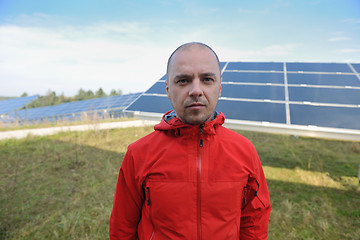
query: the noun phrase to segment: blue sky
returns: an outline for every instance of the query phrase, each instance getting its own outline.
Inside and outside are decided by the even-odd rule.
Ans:
[[[197,41],[207,43],[217,52],[221,61],[269,61],[292,62],[296,61],[317,62],[360,62],[360,0],[288,0],[196,1],[174,0],[140,1],[132,0],[86,0],[52,0],[0,0],[0,96],[19,96],[24,92],[44,95],[49,89],[59,94],[63,93],[67,96],[72,96],[81,88],[95,91],[101,87],[109,93],[111,89],[121,89],[125,94],[145,91],[166,72],[166,59],[176,47],[184,42]]]

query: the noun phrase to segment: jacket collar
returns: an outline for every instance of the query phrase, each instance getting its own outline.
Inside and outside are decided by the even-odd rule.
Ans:
[[[179,120],[176,116],[176,112],[173,110],[166,113],[165,113],[161,120],[161,122],[154,127],[155,130],[166,131],[172,130],[176,133],[174,134],[177,135],[180,133],[198,133],[198,129],[200,128],[200,124],[196,125],[186,124]],[[225,119],[224,113],[214,112],[213,119],[210,121],[203,123],[203,133],[212,135],[216,133],[216,128],[224,123]]]

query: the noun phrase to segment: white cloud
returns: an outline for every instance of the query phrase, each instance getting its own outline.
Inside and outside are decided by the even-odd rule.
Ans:
[[[332,37],[334,38],[329,38],[328,41],[331,42],[346,41],[352,40],[352,38],[348,37]]]
[[[360,53],[360,48],[349,48],[345,49],[339,49],[335,51],[338,53]]]
[[[345,19],[341,20],[341,22],[353,24],[360,24],[360,18],[348,18],[350,19]]]
[[[67,95],[73,95],[80,88],[96,90],[101,87],[108,92],[112,89],[122,89],[123,93],[144,91],[165,72],[164,68],[166,61],[165,57],[171,50],[165,46],[144,41],[140,44],[136,39],[143,32],[148,32],[147,28],[134,23],[118,24],[114,23],[108,24],[102,23],[97,25],[82,28],[78,27],[63,27],[54,29],[37,27],[23,27],[11,25],[0,26],[0,80],[3,87],[0,90],[0,95],[11,96],[17,96],[24,92],[31,94],[43,94],[49,89],[54,90],[59,93],[63,92]]]
[[[239,13],[246,14],[261,14],[259,15],[265,14],[269,14],[270,12],[270,10],[268,9],[258,9],[254,10],[250,9],[240,8],[238,10]]]

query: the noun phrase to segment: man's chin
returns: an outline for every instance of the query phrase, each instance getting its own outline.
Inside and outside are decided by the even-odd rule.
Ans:
[[[188,124],[195,125],[202,124],[210,120],[211,118],[211,114],[210,116],[206,116],[202,115],[200,116],[188,116],[184,119],[183,120],[184,122]]]

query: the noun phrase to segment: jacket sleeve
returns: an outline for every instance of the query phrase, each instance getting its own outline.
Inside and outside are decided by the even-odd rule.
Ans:
[[[138,186],[135,171],[134,160],[129,147],[125,156],[119,172],[119,174],[114,196],[113,207],[110,219],[109,230],[110,240],[134,240],[138,239],[137,231],[137,227],[140,220],[142,204],[144,197],[142,192]]]
[[[271,210],[270,199],[267,185],[261,163],[254,147],[253,150],[253,158],[255,170],[253,174],[249,178],[249,187],[252,187],[252,190],[248,188],[248,194],[251,194],[251,200],[247,202],[242,210],[240,230],[240,240],[268,240],[268,226],[270,215]]]

